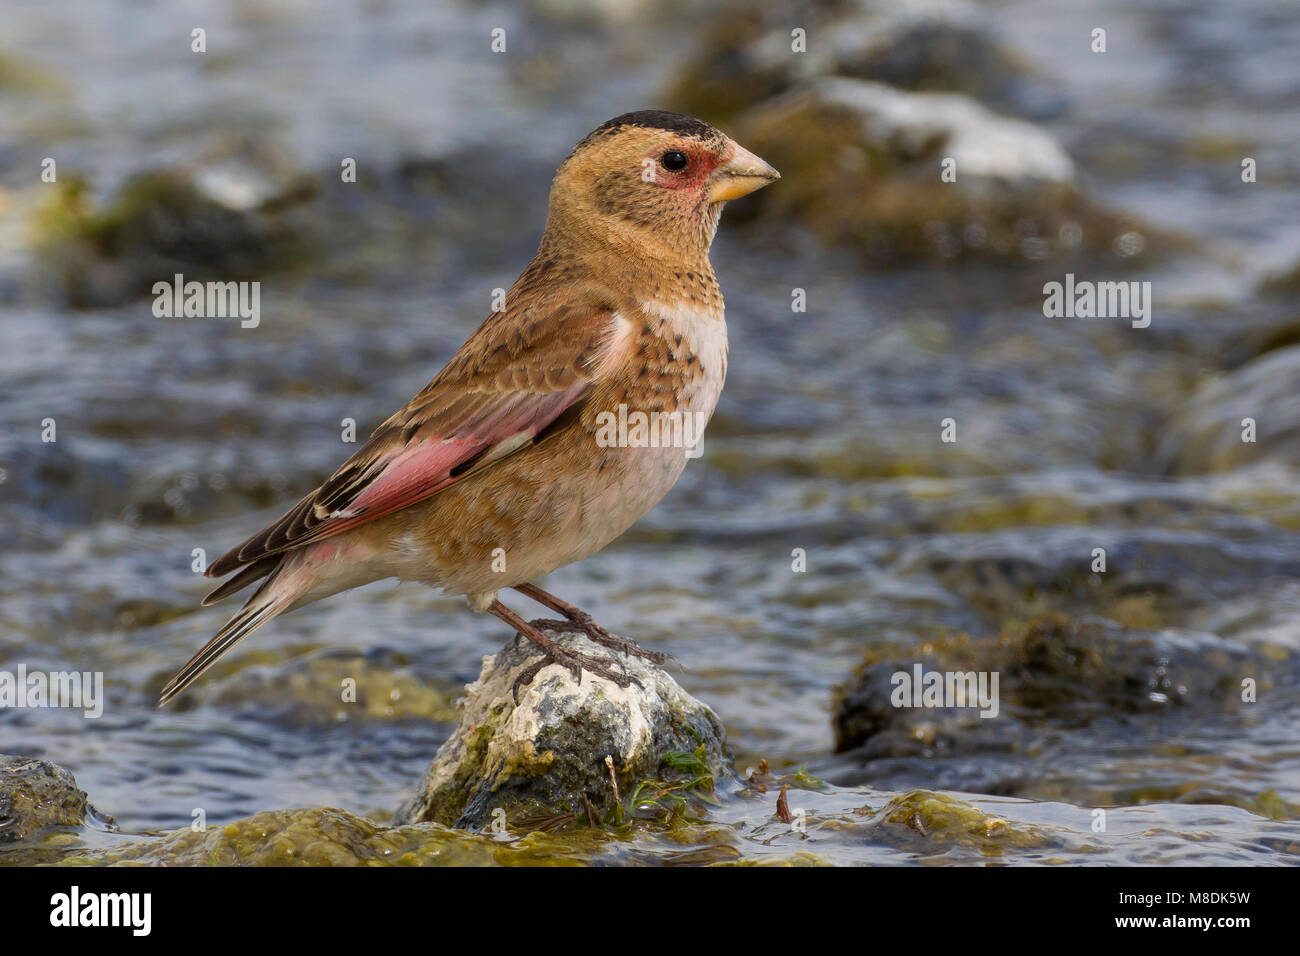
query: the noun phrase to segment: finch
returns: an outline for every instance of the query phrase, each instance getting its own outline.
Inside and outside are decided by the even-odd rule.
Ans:
[[[560,166],[552,183],[546,226],[537,253],[495,310],[426,387],[377,428],[368,441],[327,480],[271,524],[212,563],[206,575],[229,578],[203,600],[205,607],[261,581],[246,603],[162,690],[159,706],[170,701],[249,634],[278,615],[348,589],[393,576],[466,596],[472,609],[492,613],[540,648],[540,660],[521,675],[514,693],[551,662],[569,669],[579,681],[583,669],[625,687],[631,681],[612,659],[568,649],[501,602],[499,592],[510,588],[563,616],[545,625],[586,634],[598,644],[661,662],[665,658],[611,634],[584,612],[531,582],[603,548],[649,511],[675,485],[689,457],[679,443],[610,439],[612,415],[705,424],[718,402],[728,363],[723,299],[708,254],[724,205],[780,178],[775,169],[713,127],[685,115],[653,110],[628,113],[604,123],[579,142]]]

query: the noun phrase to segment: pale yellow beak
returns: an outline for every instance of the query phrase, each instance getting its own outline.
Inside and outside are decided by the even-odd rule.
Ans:
[[[727,163],[714,172],[710,185],[709,197],[711,202],[731,200],[745,196],[780,178],[779,172],[765,161],[737,144],[733,154]]]

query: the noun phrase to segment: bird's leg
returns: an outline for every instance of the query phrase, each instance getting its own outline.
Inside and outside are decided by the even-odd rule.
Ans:
[[[643,649],[633,641],[614,635],[600,625],[586,612],[531,583],[526,583],[513,586],[516,591],[564,616],[565,621],[539,620],[537,624],[545,624],[555,629],[586,634],[592,641],[627,654],[634,654],[657,665],[661,665],[672,659],[670,655]]]
[[[566,648],[549,638],[536,627],[502,604],[499,600],[495,600],[488,610],[538,646],[543,651],[543,659],[529,666],[521,673],[512,686],[512,696],[517,704],[519,687],[528,685],[540,670],[552,662],[568,669],[579,683],[583,668],[622,687],[632,684],[642,686],[636,678],[625,673],[618,673],[611,669],[618,663],[610,658],[593,657]]]

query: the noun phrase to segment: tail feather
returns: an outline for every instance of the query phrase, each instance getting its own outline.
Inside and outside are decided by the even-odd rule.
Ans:
[[[209,595],[204,604],[209,604],[231,594],[261,577],[268,575],[245,604],[218,632],[165,686],[160,696],[159,707],[165,705],[192,683],[244,638],[281,613],[345,589],[358,586],[387,575],[385,564],[368,564],[381,550],[361,537],[348,540],[342,535],[285,553],[270,556],[245,568]]]
[[[271,573],[281,562],[281,556],[277,555],[252,564],[239,571],[235,576],[224,582],[207,595],[200,604],[205,607],[216,603],[237,592],[253,582]]]
[[[158,704],[161,708],[184,690],[237,644],[255,630],[291,606],[299,591],[286,582],[284,574],[277,572],[257,590],[249,600],[186,665],[179,670],[162,690]]]

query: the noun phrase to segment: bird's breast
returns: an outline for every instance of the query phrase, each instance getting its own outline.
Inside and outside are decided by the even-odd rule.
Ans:
[[[664,409],[703,414],[705,422],[713,414],[725,380],[728,345],[723,310],[692,301],[674,304],[651,300],[641,305],[638,318],[640,322],[629,366],[631,372],[630,391],[639,391],[648,411]]]
[[[568,452],[582,462],[582,487],[571,487],[566,499],[579,506],[582,544],[567,558],[572,561],[603,546],[650,510],[674,486],[690,459],[704,453],[703,432],[717,404],[726,374],[727,338],[721,310],[698,310],[651,301],[616,318],[618,335],[624,336],[622,364],[594,390]]]

